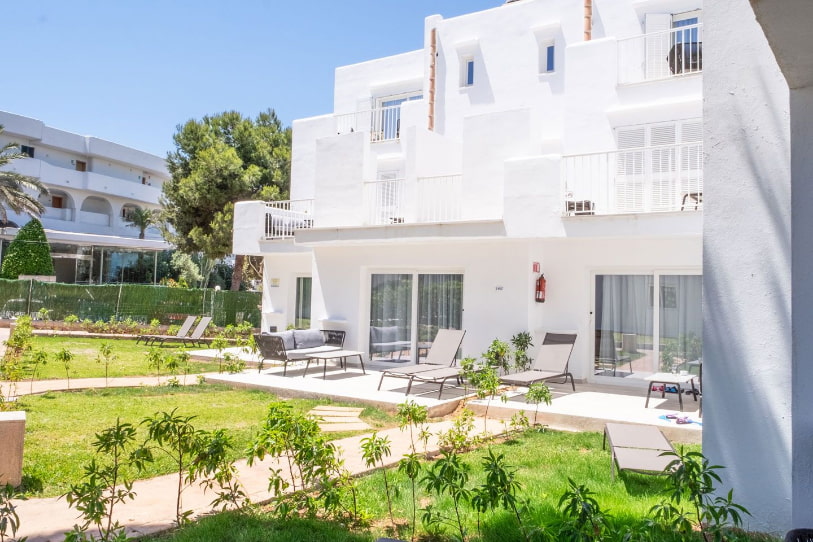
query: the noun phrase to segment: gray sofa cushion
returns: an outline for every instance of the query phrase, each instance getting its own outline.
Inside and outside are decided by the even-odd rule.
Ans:
[[[286,331],[282,332],[271,333],[270,335],[275,336],[282,338],[284,344],[285,350],[291,350],[296,349],[294,331]]]
[[[325,345],[324,344],[324,338],[321,330],[313,329],[307,330],[294,330],[293,335],[296,349],[311,348]]]

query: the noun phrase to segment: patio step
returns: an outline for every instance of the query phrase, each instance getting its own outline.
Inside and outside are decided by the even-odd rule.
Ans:
[[[363,408],[351,407],[342,407],[325,405],[313,408],[308,414],[321,419],[323,421],[319,424],[320,430],[327,432],[334,432],[364,430],[370,429],[370,426],[359,418]]]

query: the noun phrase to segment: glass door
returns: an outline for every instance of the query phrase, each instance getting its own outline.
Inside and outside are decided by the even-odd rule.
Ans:
[[[311,321],[311,299],[312,277],[297,277],[296,282],[296,297],[295,308],[294,327],[297,329],[309,329]]]
[[[613,378],[640,377],[660,371],[696,371],[702,359],[702,277],[698,275],[654,274],[650,275],[595,275],[595,300],[594,375]]]
[[[400,273],[396,274],[372,274],[371,279],[370,339],[369,353],[372,361],[401,362],[418,362],[425,357],[439,329],[462,329],[462,300],[463,274],[421,273]]]

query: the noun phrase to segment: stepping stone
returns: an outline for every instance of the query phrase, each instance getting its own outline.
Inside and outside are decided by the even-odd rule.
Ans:
[[[337,412],[335,413],[349,414],[347,413],[358,415],[363,411],[363,408],[353,407],[346,407],[330,406],[324,405],[326,406],[318,406],[313,408],[310,412]]]
[[[320,430],[324,432],[332,432],[349,431],[366,430],[371,427],[363,421],[359,421],[354,423],[329,423],[319,424]]]

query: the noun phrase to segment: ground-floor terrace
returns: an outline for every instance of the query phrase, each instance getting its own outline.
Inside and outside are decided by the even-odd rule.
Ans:
[[[479,415],[484,415],[488,407],[488,419],[509,419],[522,409],[528,418],[555,429],[574,431],[602,431],[607,422],[616,422],[653,425],[659,427],[669,439],[678,442],[700,443],[702,439],[701,397],[686,393],[692,383],[685,383],[682,410],[677,394],[653,391],[647,405],[647,390],[653,384],[643,378],[627,379],[627,386],[575,382],[575,392],[570,383],[548,382],[553,398],[551,405],[529,403],[524,396],[525,388],[503,387],[499,396],[490,401],[477,399],[473,390],[464,383],[448,382],[439,395],[439,385],[434,383],[414,383],[407,395],[408,379],[382,376],[382,372],[392,367],[387,363],[367,361],[362,367],[351,359],[343,367],[331,361],[307,364],[303,362],[289,364],[283,376],[283,366],[266,363],[262,371],[256,368],[256,358],[240,349],[231,349],[232,355],[239,355],[250,364],[249,368],[238,374],[208,374],[205,380],[233,386],[266,390],[284,397],[329,398],[333,400],[367,404],[391,410],[407,400],[426,406],[433,417],[453,415],[465,404]],[[217,350],[195,351],[195,357],[207,358],[217,356]],[[502,425],[495,421],[489,429],[495,433],[500,432]]]

